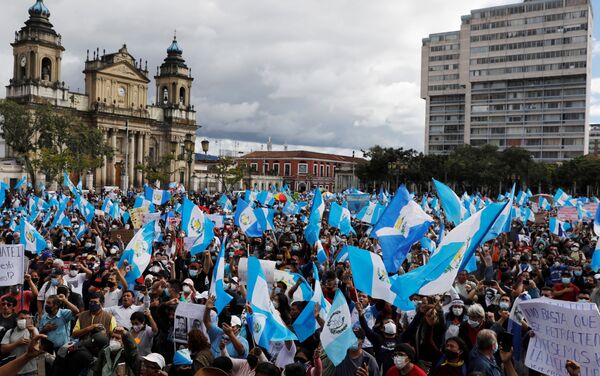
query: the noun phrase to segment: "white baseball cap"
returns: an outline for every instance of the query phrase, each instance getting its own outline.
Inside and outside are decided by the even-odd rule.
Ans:
[[[231,316],[230,326],[240,326],[241,328],[242,323],[240,318],[236,316]]]
[[[143,357],[143,359],[156,364],[160,367],[161,370],[165,368],[166,364],[164,357],[160,354],[156,353],[151,353]]]

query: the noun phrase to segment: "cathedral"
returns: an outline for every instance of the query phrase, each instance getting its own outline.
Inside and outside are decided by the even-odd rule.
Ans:
[[[114,156],[105,159],[103,167],[89,172],[84,184],[98,188],[105,186],[140,187],[145,183],[145,175],[134,167],[150,160],[157,161],[164,156],[175,155],[175,160],[171,164],[171,180],[189,186],[194,160],[194,150],[197,126],[194,108],[190,102],[193,79],[175,35],[166,51],[167,55],[154,76],[156,87],[156,104],[148,105],[150,77],[147,64],[133,57],[125,44],[115,53],[107,53],[98,49],[88,53],[83,72],[85,76],[85,94],[70,92],[61,78],[61,59],[65,50],[61,37],[50,22],[50,12],[42,0],[37,0],[29,10],[29,18],[16,34],[12,44],[14,59],[13,77],[7,86],[6,97],[28,106],[47,105],[60,109],[73,112],[89,125],[101,129],[106,142],[114,149]],[[10,148],[6,147],[5,157],[12,157]]]

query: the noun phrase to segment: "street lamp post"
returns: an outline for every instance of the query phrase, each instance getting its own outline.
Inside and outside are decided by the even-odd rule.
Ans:
[[[128,183],[129,154],[129,133],[128,120],[126,120],[125,124],[126,136],[125,140],[126,144],[125,159],[125,167],[123,171],[122,170],[121,185],[121,189],[123,192],[127,192],[129,184]]]

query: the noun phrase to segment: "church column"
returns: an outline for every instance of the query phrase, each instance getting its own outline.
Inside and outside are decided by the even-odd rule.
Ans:
[[[149,158],[150,139],[150,135],[149,132],[145,132],[144,135],[143,139],[144,149],[144,158]],[[142,176],[142,181],[144,181],[146,177],[144,173]]]
[[[137,135],[137,164],[141,165],[142,163],[143,165],[143,136],[141,132],[140,131]],[[142,174],[141,170],[137,170],[136,175],[136,179],[138,186],[142,186],[143,185],[142,180]]]
[[[117,135],[118,129],[113,129],[111,133],[111,140],[110,144],[111,148],[113,151],[113,156],[111,159],[111,164],[109,167],[110,172],[111,170],[111,175],[112,183],[114,186],[117,180],[116,171],[115,167],[117,150]]]
[[[107,185],[107,165],[108,161],[106,156],[104,156],[103,159],[103,165],[101,168],[101,185]],[[106,143],[107,139],[107,132],[103,130],[102,135],[103,143]]]
[[[130,186],[134,186],[134,168],[135,162],[134,155],[134,145],[135,147],[134,138],[134,133],[130,131],[129,140],[128,139],[129,144],[128,169],[128,173],[130,181],[129,182]]]

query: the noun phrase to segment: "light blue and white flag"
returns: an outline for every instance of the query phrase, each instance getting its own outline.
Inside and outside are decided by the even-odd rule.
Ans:
[[[237,202],[235,215],[234,216],[234,224],[240,228],[247,236],[252,237],[262,237],[262,231],[259,226],[258,221],[253,208],[243,199],[239,198]]]
[[[436,190],[442,207],[443,207],[445,216],[447,220],[455,225],[455,226],[461,223],[464,218],[465,218],[467,210],[462,204],[460,199],[452,189],[446,185],[434,179],[433,179]]]
[[[586,219],[590,219],[593,217],[590,211],[584,208],[582,204],[579,201],[577,204],[577,208],[578,218],[580,221]]]
[[[69,227],[71,227],[71,221],[67,214],[66,209],[66,205],[64,202],[58,209],[56,213],[53,221],[50,227],[50,228],[54,228],[58,226]]]
[[[563,206],[567,203],[570,198],[571,200],[571,196],[569,195],[560,188],[556,191],[554,198],[554,201],[557,206]]]
[[[557,219],[559,218],[554,217],[550,217],[549,220],[549,229],[551,233],[560,237],[564,237],[565,235],[564,222],[563,222]]]
[[[385,207],[377,202],[370,202],[367,206],[363,207],[356,215],[356,219],[360,220],[360,221],[374,225],[377,223],[385,209]]]
[[[27,185],[27,176],[25,175],[17,182],[14,188],[14,190],[17,190],[21,188],[24,184]]]
[[[350,211],[342,206],[335,202],[332,202],[330,208],[328,221],[329,225],[340,230],[341,234],[348,235],[355,232],[351,224],[351,216]]]
[[[373,229],[372,234],[375,233],[381,244],[384,263],[388,272],[396,273],[404,260],[412,244],[419,241],[427,232],[433,221],[410,196],[410,195],[403,184],[398,190]]]
[[[76,236],[76,237],[79,241],[87,231],[88,229],[84,222],[82,222],[79,224],[79,228],[77,229]]]
[[[547,211],[552,209],[552,207],[551,205],[545,197],[540,197],[538,208],[542,210]]]
[[[410,300],[410,296],[417,293],[428,296],[445,293],[451,288],[458,273],[467,263],[485,236],[505,207],[508,203],[495,203],[488,206],[470,217],[447,234],[428,263],[405,274],[399,276],[392,281],[392,291],[396,293],[401,301],[398,308],[406,310],[414,309],[414,305]]]
[[[269,208],[255,208],[254,213],[257,219],[259,228],[261,232],[269,231],[273,231],[275,229],[274,220],[274,210]]]
[[[272,206],[274,203],[274,196],[272,192],[262,190],[264,191],[259,192],[256,198],[257,201],[262,205]]]
[[[596,242],[596,244],[595,249],[593,255],[592,254],[591,267],[592,271],[597,273],[600,272],[600,240]]]
[[[219,254],[215,262],[212,279],[209,291],[210,296],[215,296],[215,307],[219,315],[223,309],[234,298],[226,292],[224,285],[224,276],[225,258],[224,258],[227,239],[223,238],[220,249]]]
[[[287,201],[284,206],[282,210],[283,213],[288,216],[292,216],[298,214],[300,211],[300,206],[290,201]]]
[[[77,196],[75,197],[79,196],[80,192],[78,192],[77,188],[72,182],[67,172],[65,170],[63,173],[63,186],[66,186],[73,195]]]
[[[329,311],[323,328],[320,337],[321,343],[327,356],[335,366],[339,365],[347,356],[347,350],[358,341],[353,331],[351,321],[351,316],[349,308],[343,293],[338,288],[333,302]]]
[[[304,228],[305,238],[309,245],[313,246],[319,238],[319,236],[321,229],[321,223],[323,216],[325,205],[320,189],[317,186],[314,191],[311,210],[309,218],[309,224]]]
[[[203,211],[188,198],[184,197],[183,200],[183,204],[181,225],[181,229],[185,232],[186,236],[191,237],[196,237],[200,236],[203,232],[205,220],[205,215]]]
[[[375,299],[381,299],[393,305],[399,304],[396,293],[392,292],[391,288],[391,284],[386,270],[383,261],[379,255],[353,246],[348,246],[349,258],[355,288]]]
[[[594,218],[594,225],[593,229],[596,236],[600,236],[600,205],[599,205],[596,211]]]
[[[231,202],[228,197],[224,194],[223,193],[221,197],[218,201],[218,204],[222,207],[225,212],[230,212],[233,210],[233,206]]]
[[[154,204],[149,200],[145,199],[145,197],[140,195],[136,197],[133,208],[148,207],[149,212],[152,213],[156,212],[156,209]]]
[[[171,193],[167,190],[153,189],[147,186],[144,191],[145,198],[151,202],[156,205],[163,205],[169,201],[171,197]]]
[[[331,305],[324,297],[318,272],[317,266],[313,263],[314,287],[312,296],[306,306],[293,323],[293,327],[298,339],[302,342],[312,335],[318,327],[318,324],[315,318],[314,312],[316,304],[319,304],[319,315],[324,321]]]
[[[20,244],[23,244],[25,251],[30,251],[39,254],[47,248],[47,243],[43,236],[28,222],[22,217],[20,220]]]
[[[275,341],[297,340],[296,335],[290,331],[280,317],[271,300],[267,282],[259,260],[255,257],[248,257],[248,301],[252,308],[253,313],[247,316],[249,326],[251,329],[254,340],[260,347],[269,348],[269,343]]]
[[[200,253],[205,251],[212,242],[214,238],[214,223],[206,216],[204,216],[202,226],[197,230],[201,233],[196,238],[192,244],[190,250],[190,254],[193,256]]]
[[[426,236],[422,238],[420,242],[421,247],[423,250],[427,250],[430,254],[430,255],[434,253],[437,247],[435,242],[431,239],[428,237]]]
[[[121,268],[125,260],[127,260],[130,270],[126,273],[125,278],[130,285],[131,286],[135,285],[135,279],[139,278],[147,267],[150,262],[152,255],[152,246],[155,235],[155,221],[151,221],[138,230],[137,232],[127,245],[117,266]]]

